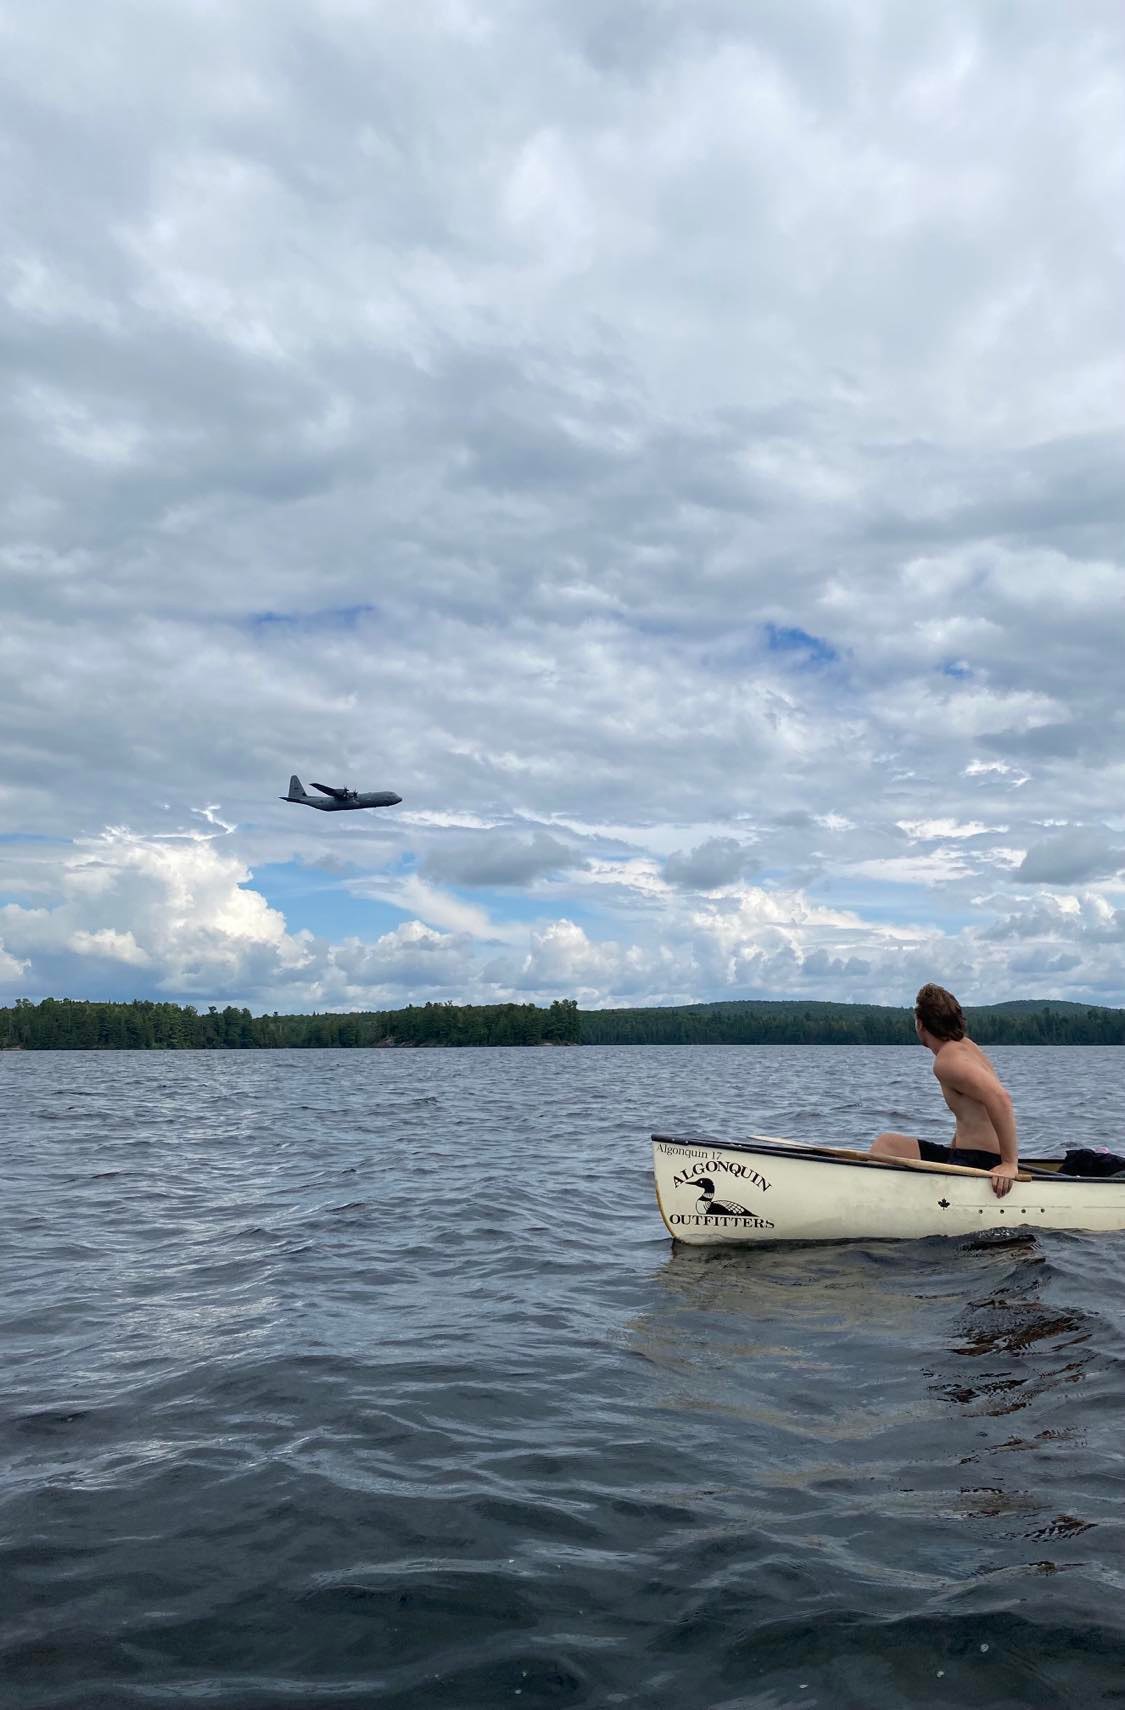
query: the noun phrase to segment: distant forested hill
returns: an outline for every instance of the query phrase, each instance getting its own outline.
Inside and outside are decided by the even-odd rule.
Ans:
[[[574,1000],[559,1000],[544,1008],[529,1004],[466,1006],[443,1003],[364,1013],[253,1016],[247,1008],[206,1009],[155,1002],[109,1003],[46,999],[37,1004],[24,999],[0,1012],[0,1049],[178,1049],[333,1048],[621,1044],[914,1044],[912,1010],[838,1003],[790,1001],[726,1001],[678,1007],[579,1011]],[[971,1035],[982,1044],[1125,1045],[1125,1011],[1060,1001],[1018,1000],[966,1011]]]
[[[914,1044],[915,1038],[912,1009],[824,1002],[749,1000],[712,1003],[671,1008],[647,1008],[580,1012],[581,1038],[584,1044],[772,1043],[777,1044]],[[1018,1000],[964,1011],[971,1036],[982,1044],[1125,1044],[1125,1011],[1061,1001]]]

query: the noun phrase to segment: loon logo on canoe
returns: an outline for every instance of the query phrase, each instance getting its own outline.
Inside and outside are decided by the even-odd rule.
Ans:
[[[742,1204],[734,1201],[716,1199],[714,1181],[708,1176],[691,1177],[685,1174],[677,1184],[702,1190],[692,1213],[671,1213],[668,1219],[669,1225],[675,1228],[687,1226],[745,1230],[752,1229],[770,1230],[775,1227],[773,1221],[761,1217]]]
[[[747,1207],[735,1202],[715,1199],[715,1186],[710,1177],[702,1176],[695,1179],[686,1181],[683,1185],[697,1187],[702,1190],[695,1210],[702,1215],[729,1217],[733,1216],[742,1217],[755,1215]]]

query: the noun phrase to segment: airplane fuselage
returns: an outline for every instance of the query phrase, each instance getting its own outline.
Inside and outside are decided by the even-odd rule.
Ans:
[[[349,811],[394,806],[401,802],[402,797],[393,791],[371,792],[356,792],[348,789],[314,783],[312,788],[321,792],[320,796],[311,796],[304,788],[298,776],[294,774],[291,778],[288,794],[280,799],[293,802],[326,812]]]
[[[296,800],[301,804],[326,812],[349,811],[368,808],[387,807],[396,805],[403,799],[399,795],[388,791],[359,793],[354,797],[343,801],[329,798],[323,800],[315,799],[307,795],[298,798],[284,797],[284,800]]]

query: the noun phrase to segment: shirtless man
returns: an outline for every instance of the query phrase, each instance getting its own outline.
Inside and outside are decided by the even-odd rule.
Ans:
[[[918,1039],[934,1054],[933,1071],[956,1122],[952,1147],[891,1132],[881,1133],[871,1146],[872,1155],[959,1164],[991,1171],[993,1190],[1001,1198],[1008,1193],[1018,1172],[1017,1136],[1011,1098],[982,1050],[966,1036],[962,1008],[950,992],[935,984],[926,984],[918,991],[915,1007],[915,1027]]]

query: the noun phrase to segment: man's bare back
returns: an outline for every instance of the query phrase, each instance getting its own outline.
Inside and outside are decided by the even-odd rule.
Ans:
[[[1003,1154],[999,1137],[982,1094],[990,1091],[1005,1094],[994,1066],[983,1051],[967,1037],[959,1041],[947,1041],[936,1051],[933,1067],[945,1100],[955,1119],[954,1147],[994,1152],[998,1162]]]
[[[964,1019],[958,1001],[940,986],[926,985],[919,991],[914,1014],[917,1037],[934,1055],[933,1070],[955,1122],[953,1145],[948,1149],[891,1131],[880,1135],[872,1145],[872,1155],[956,1162],[960,1153],[971,1166],[990,1169],[997,1196],[1007,1195],[1018,1172],[1018,1147],[1012,1101],[986,1054],[964,1034]]]

